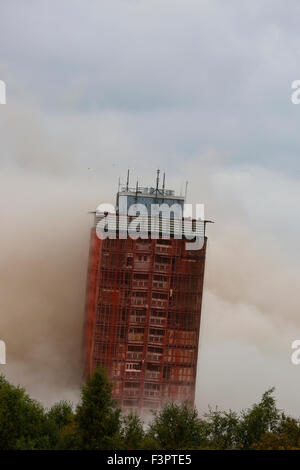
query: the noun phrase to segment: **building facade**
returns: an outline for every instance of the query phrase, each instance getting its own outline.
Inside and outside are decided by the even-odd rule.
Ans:
[[[201,312],[206,246],[207,241],[203,230],[203,244],[199,250],[188,250],[185,238],[175,238],[176,215],[173,221],[170,236],[166,238],[159,227],[157,237],[138,238],[124,237],[119,221],[115,239],[110,238],[100,239],[97,230],[97,223],[102,216],[96,213],[94,226],[91,231],[85,319],[85,372],[88,377],[98,365],[104,366],[113,384],[113,396],[122,409],[143,411],[157,409],[167,401],[189,401],[192,405],[194,400]],[[120,198],[125,196],[130,205],[146,201],[146,205],[152,203],[183,204],[184,198],[160,190],[159,198],[153,187],[131,190],[127,188],[117,194],[117,218],[121,219]],[[128,205],[123,207],[123,221],[131,218],[128,214]],[[151,215],[147,219],[151,224]]]

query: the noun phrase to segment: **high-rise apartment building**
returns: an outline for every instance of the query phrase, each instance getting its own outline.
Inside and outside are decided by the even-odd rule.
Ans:
[[[87,289],[85,328],[85,364],[87,377],[100,364],[106,369],[113,384],[113,396],[123,410],[139,410],[156,409],[166,402],[186,400],[193,404],[195,389],[206,245],[203,220],[194,233],[203,240],[200,249],[189,249],[185,237],[179,237],[184,221],[180,210],[184,204],[184,197],[175,195],[173,191],[158,188],[158,180],[156,188],[129,188],[129,184],[118,191],[116,214],[96,213],[91,235]],[[141,203],[149,210],[148,215],[143,214],[142,229],[139,238],[128,235],[127,226],[138,219],[132,212],[132,207],[136,210]],[[150,209],[153,204],[164,204],[169,207],[175,204],[178,210],[171,213],[168,232],[164,216],[151,214]],[[105,219],[114,221],[115,237],[99,238],[99,223]],[[190,221],[190,229],[195,226],[195,221]]]

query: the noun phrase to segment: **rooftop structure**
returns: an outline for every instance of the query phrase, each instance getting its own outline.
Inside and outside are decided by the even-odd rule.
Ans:
[[[113,396],[124,410],[135,410],[142,411],[159,408],[165,402],[187,400],[193,404],[195,388],[206,247],[205,226],[204,221],[200,230],[204,241],[199,249],[188,250],[186,237],[177,238],[178,227],[183,223],[182,215],[174,213],[170,224],[172,228],[166,238],[162,224],[163,218],[158,215],[159,222],[155,238],[150,230],[150,226],[155,218],[150,212],[146,217],[149,228],[135,238],[128,237],[122,224],[135,218],[130,212],[133,205],[143,204],[150,210],[152,204],[177,204],[183,208],[184,197],[175,195],[174,191],[159,187],[159,174],[158,172],[156,188],[130,188],[128,178],[126,187],[120,187],[117,195],[116,238],[100,238],[97,232],[98,223],[105,217],[112,217],[113,214],[95,214],[95,224],[91,231],[91,238],[87,287],[85,327],[85,364],[87,377],[100,364],[105,367],[113,384]]]

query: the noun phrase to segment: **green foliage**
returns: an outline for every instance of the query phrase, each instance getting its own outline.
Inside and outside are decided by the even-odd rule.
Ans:
[[[270,432],[276,432],[280,418],[280,412],[276,407],[276,402],[273,395],[274,391],[273,387],[264,393],[261,400],[258,404],[254,404],[251,408],[245,411],[242,411],[241,416],[239,439],[240,444],[243,449],[250,449],[252,445],[260,440],[263,434]]]
[[[112,386],[107,377],[106,373],[103,368],[98,368],[93,375],[82,388],[81,397],[81,402],[77,408],[75,419],[78,431],[82,449],[106,450],[118,449],[120,445],[121,431],[120,410],[116,408],[115,403],[112,398]]]
[[[293,418],[286,416],[283,412],[280,420],[277,431],[280,436],[286,440],[288,440],[289,445],[293,447],[294,448],[298,447],[299,449],[300,441],[300,421]]]
[[[185,402],[181,405],[171,403],[166,406],[158,413],[154,413],[154,417],[153,421],[150,425],[148,433],[148,437],[154,439],[158,444],[160,449],[189,449],[194,448],[205,442],[205,427],[203,427],[203,423],[199,420],[197,410],[194,408],[190,408]]]
[[[145,433],[143,427],[143,422],[139,416],[135,413],[131,413],[124,417],[123,416],[122,430],[121,432],[123,445],[125,450],[136,450],[143,449],[144,445]]]
[[[267,390],[263,395],[259,403],[255,404],[250,408],[239,413],[231,411],[209,410],[201,419],[198,415],[197,410],[186,403],[180,404],[170,403],[154,414],[145,431],[145,425],[139,416],[133,413],[122,417],[112,398],[112,387],[104,370],[99,368],[82,388],[81,400],[74,413],[71,403],[62,401],[45,410],[38,402],[30,398],[22,388],[10,384],[4,377],[0,375],[0,450],[45,449],[101,449],[115,450],[119,449],[132,450],[139,449],[160,450],[193,449],[254,449],[258,450],[285,449],[300,449],[300,421],[285,415],[277,409],[273,389]]]
[[[276,432],[268,432],[262,435],[259,441],[253,444],[252,448],[258,450],[294,450],[300,448],[300,424],[299,420],[289,417],[282,413],[277,428]]]
[[[69,402],[61,401],[52,406],[46,415],[47,417],[49,433],[51,448],[56,449],[62,449],[66,446],[62,441],[62,434],[64,430],[74,422],[74,415],[73,411],[72,406]]]
[[[72,404],[66,401],[60,401],[51,407],[47,414],[47,416],[48,420],[54,424],[57,428],[57,429],[62,430],[63,428],[71,423],[74,416],[72,406]]]
[[[217,410],[213,411],[211,410],[205,416],[208,426],[210,447],[220,449],[250,449],[261,440],[262,436],[268,433],[276,433],[280,420],[280,412],[276,407],[276,403],[273,394],[275,388],[271,388],[264,393],[261,400],[258,404],[254,404],[251,408],[243,411],[239,414],[235,412],[231,411],[226,412]]]
[[[217,409],[213,411],[210,408],[209,413],[205,414],[207,430],[207,436],[209,444],[209,447],[213,448],[222,449],[229,449],[237,447],[239,444],[239,431],[240,423],[238,414],[230,410],[228,412],[220,411]]]
[[[62,429],[60,433],[59,439],[57,444],[56,449],[61,450],[79,450],[83,448],[78,427],[75,421],[75,417],[74,417],[69,425]]]
[[[8,383],[3,376],[0,376],[0,450],[27,449],[47,449],[50,445],[47,419],[43,407],[36,401],[31,399],[22,388],[14,386]]]

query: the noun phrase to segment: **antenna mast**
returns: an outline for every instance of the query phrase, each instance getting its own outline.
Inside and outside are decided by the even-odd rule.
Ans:
[[[163,181],[162,192],[164,195],[165,191],[165,171],[163,174]]]
[[[129,185],[129,175],[130,171],[128,168],[127,177],[126,190],[128,193]]]
[[[135,200],[137,202],[138,188],[138,181],[137,179],[136,185]]]
[[[157,197],[159,186],[159,177],[160,171],[158,168],[157,172],[156,185],[156,199]]]
[[[188,183],[188,182],[189,181],[186,181],[185,190],[185,194],[184,198],[186,202],[187,193]]]

